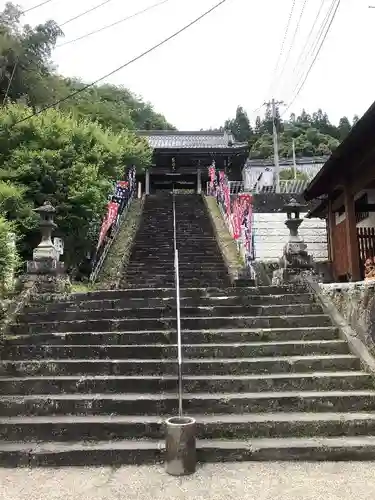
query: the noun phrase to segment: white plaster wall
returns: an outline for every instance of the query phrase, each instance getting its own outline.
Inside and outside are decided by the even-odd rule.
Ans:
[[[357,227],[375,227],[375,214],[374,212],[370,212],[368,217],[358,223],[357,222]],[[358,198],[362,196],[366,191],[367,193],[368,199],[368,203],[371,204],[375,204],[375,190],[367,190],[361,192],[357,194],[356,198]]]
[[[289,231],[285,225],[286,213],[254,213],[254,235],[255,257],[257,260],[272,261],[278,260],[282,255],[284,246],[288,239]],[[313,256],[316,261],[324,261],[328,260],[328,253],[326,221],[316,218],[312,219],[305,219],[300,227],[300,233],[307,245],[307,250]],[[300,214],[303,217],[307,214]]]
[[[375,212],[370,212],[368,217],[356,224],[357,228],[362,227],[375,227]],[[368,204],[375,204],[375,190],[371,190],[365,190],[358,192],[354,198],[356,200],[362,196],[363,194],[367,193],[368,197]],[[346,214],[345,212],[341,214],[335,213],[335,220],[336,226],[342,222],[346,219]]]

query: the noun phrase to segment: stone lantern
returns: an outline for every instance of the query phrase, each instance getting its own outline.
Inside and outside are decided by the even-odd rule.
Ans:
[[[45,202],[41,207],[35,209],[35,212],[39,213],[41,219],[39,225],[41,233],[42,239],[38,246],[34,249],[33,254],[33,261],[41,261],[59,259],[59,255],[52,241],[52,233],[57,227],[53,219],[55,214],[56,210],[49,202]]]
[[[37,292],[43,293],[48,292],[56,293],[66,291],[69,284],[69,280],[65,272],[64,262],[60,262],[60,251],[55,246],[52,240],[52,233],[57,227],[53,219],[56,209],[52,206],[50,202],[46,201],[43,205],[35,210],[40,216],[40,223],[41,241],[37,247],[33,250],[33,260],[27,262],[27,273],[29,281],[36,282]]]
[[[298,203],[293,197],[289,203],[284,206],[283,209],[287,216],[285,223],[289,230],[289,235],[288,240],[283,250],[283,255],[279,262],[279,269],[275,270],[273,274],[273,284],[280,284],[296,282],[300,281],[301,274],[306,271],[312,271],[313,267],[313,260],[307,251],[307,246],[298,231],[303,220],[300,216],[301,211],[307,206]]]

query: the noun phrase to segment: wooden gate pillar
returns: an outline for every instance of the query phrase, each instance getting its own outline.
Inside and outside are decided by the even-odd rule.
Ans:
[[[354,198],[347,184],[344,187],[344,198],[346,218],[345,217],[346,233],[347,249],[349,272],[351,281],[359,281],[361,278],[360,262],[357,232],[355,210],[355,205]]]

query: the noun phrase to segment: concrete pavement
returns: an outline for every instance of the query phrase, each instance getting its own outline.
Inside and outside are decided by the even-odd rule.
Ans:
[[[269,463],[248,462],[232,464],[211,464],[200,467],[195,475],[183,478],[175,478],[168,476],[160,466],[123,467],[118,469],[104,468],[22,469],[0,469],[0,500],[159,500],[251,500],[366,500],[375,499],[375,485],[374,464],[370,462],[303,463],[277,462]]]

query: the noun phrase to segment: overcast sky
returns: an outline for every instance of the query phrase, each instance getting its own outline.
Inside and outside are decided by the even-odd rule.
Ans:
[[[237,105],[242,105],[254,119],[253,111],[267,98],[274,97],[289,103],[299,79],[299,72],[295,67],[322,0],[307,0],[305,12],[285,71],[276,81],[271,95],[269,88],[293,0],[229,0],[196,25],[156,51],[114,75],[107,81],[125,86],[148,101],[181,131],[221,126],[226,118],[234,115]],[[351,119],[354,114],[362,115],[374,100],[374,84],[375,68],[372,51],[375,40],[375,9],[367,9],[375,0],[343,0],[321,53],[301,93],[289,111],[299,112],[303,107],[312,112],[320,107],[327,112],[332,122],[336,123],[341,116],[346,115]],[[78,77],[88,82],[99,78],[169,35],[215,4],[219,0],[170,0],[164,4],[131,20],[80,41],[54,49],[53,59],[62,75]],[[63,27],[65,37],[61,42],[70,40],[132,14],[157,2],[157,0],[112,0],[107,5]],[[58,24],[99,3],[103,0],[53,0],[49,3],[25,15],[23,21],[33,24],[53,18]],[[284,52],[286,57],[304,0],[296,0],[296,9]],[[18,0],[24,10],[42,1],[41,0]],[[331,1],[325,0],[325,9],[318,24],[322,21]]]

